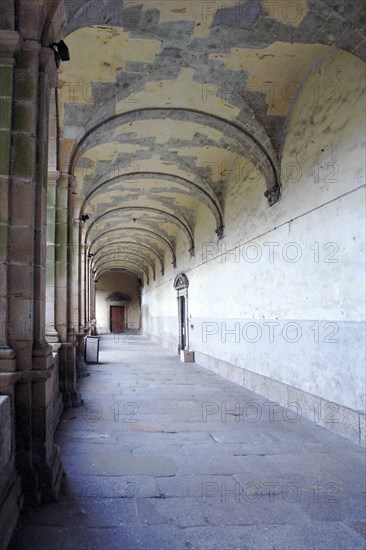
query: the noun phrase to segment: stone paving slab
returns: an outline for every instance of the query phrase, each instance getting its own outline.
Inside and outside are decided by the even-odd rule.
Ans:
[[[162,494],[156,479],[166,479],[165,477],[159,478],[144,475],[128,476],[72,475],[70,480],[65,475],[63,487],[63,494],[74,497],[107,498],[120,498],[132,500],[138,498],[159,498]]]
[[[9,550],[110,550],[215,550],[365,550],[365,452],[360,447],[302,418],[294,422],[277,405],[269,415],[269,401],[195,364],[182,364],[177,356],[140,337],[137,342],[114,341],[113,335],[101,338],[100,355],[101,363],[88,368],[89,375],[80,380],[83,402],[80,408],[65,411],[56,433],[57,442],[62,448],[65,475],[59,502],[25,509]]]
[[[347,526],[340,522],[315,522],[301,526],[285,524],[275,525],[263,525],[259,528],[255,526],[235,527],[203,527],[186,529],[185,533],[192,550],[278,550],[312,550],[316,549],[329,550],[355,550],[363,547],[364,540]]]
[[[207,487],[216,487],[219,489],[224,483],[224,486],[231,486],[235,484],[235,476],[231,475],[207,475],[192,474],[188,475],[177,475],[173,477],[157,478],[157,484],[162,495],[169,497],[196,497],[201,499],[202,501]]]
[[[69,473],[90,476],[94,475],[103,476],[126,476],[130,475],[153,476],[173,476],[176,472],[176,467],[174,462],[171,458],[162,456],[137,456],[123,455],[120,453],[109,453],[102,456],[98,453],[97,455],[90,453],[86,455],[79,455],[78,460],[71,464],[69,462]]]

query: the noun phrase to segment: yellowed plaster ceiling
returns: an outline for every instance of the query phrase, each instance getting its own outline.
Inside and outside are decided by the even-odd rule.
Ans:
[[[280,163],[284,132],[293,103],[309,73],[338,43],[349,52],[359,30],[356,14],[335,8],[327,0],[316,8],[306,0],[289,2],[268,0],[209,2],[190,0],[150,0],[137,3],[116,3],[103,2],[92,22],[86,15],[87,3],[78,5],[76,9],[67,2],[66,40],[72,61],[62,63],[59,70],[58,109],[60,138],[59,169],[76,177],[74,191],[81,206],[80,215],[88,214],[89,218],[82,233],[87,247],[94,241],[93,250],[102,259],[104,252],[97,251],[110,240],[102,235],[130,235],[130,240],[151,248],[144,248],[149,261],[159,261],[159,255],[174,257],[177,239],[183,232],[192,254],[196,212],[203,207],[215,220],[217,237],[223,236],[226,193],[236,165],[260,174],[258,182],[270,205],[279,199],[280,179]],[[351,6],[360,11],[360,3],[356,2]],[[323,22],[313,30],[318,17]]]
[[[316,61],[324,56],[332,48],[322,44],[291,44],[280,42],[276,42],[265,48],[261,49],[235,48],[231,49],[230,54],[210,54],[209,59],[217,59],[223,62],[228,69],[235,71],[246,71],[250,75],[245,88],[255,93],[265,93],[268,108],[267,114],[277,116],[286,115],[290,104],[295,100],[301,86],[302,81],[308,70]],[[245,96],[244,84],[242,89]]]

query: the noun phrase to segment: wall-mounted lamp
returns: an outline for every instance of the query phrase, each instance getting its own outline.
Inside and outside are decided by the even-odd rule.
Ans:
[[[70,57],[69,50],[67,46],[63,40],[59,41],[61,42],[55,43],[53,45],[53,49],[55,53],[56,66],[59,67],[61,61],[70,61]]]
[[[85,223],[89,218],[90,217],[86,214],[85,214],[81,216],[81,220]]]

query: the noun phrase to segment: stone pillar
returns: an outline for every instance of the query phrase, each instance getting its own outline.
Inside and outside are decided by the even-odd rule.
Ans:
[[[92,320],[95,320],[96,310],[96,285],[94,277],[92,270],[91,269],[90,280],[90,305],[91,311],[90,316]]]
[[[48,109],[50,77],[55,70],[53,53],[50,49],[44,48],[35,40],[24,40],[16,56],[14,79],[11,166],[9,233],[10,252],[8,260],[8,293],[9,297],[8,342],[17,354],[17,368],[21,375],[15,389],[16,433],[16,465],[22,476],[22,485],[27,503],[37,503],[57,497],[62,474],[60,451],[53,441],[55,408],[58,397],[54,390],[58,374],[53,360],[52,349],[45,339],[45,253],[46,187],[45,168],[47,157],[48,125]]]
[[[76,364],[74,336],[74,332],[69,330],[70,325],[68,321],[69,317],[68,269],[69,247],[68,237],[69,237],[68,221],[69,213],[69,197],[70,189],[73,185],[73,177],[66,173],[61,173],[57,183],[56,194],[55,255],[55,307],[56,329],[59,335],[61,344],[59,351],[60,389],[63,395],[63,399],[65,407],[75,407],[80,405],[81,401],[79,390],[76,377]]]
[[[17,385],[15,394],[16,408],[16,465],[22,476],[22,485],[28,502],[39,503],[40,499],[37,472],[33,464],[32,447],[32,377],[33,326],[34,314],[33,306],[34,256],[35,194],[37,130],[39,56],[41,47],[38,42],[29,40],[23,42],[16,56],[16,66],[14,74],[13,123],[12,133],[13,141],[11,164],[12,182],[10,189],[10,210],[9,223],[10,251],[8,262],[9,275],[8,280],[9,306],[8,341],[17,354],[17,368],[23,375]],[[26,378],[23,373],[28,373]]]
[[[89,324],[91,324],[91,334],[94,335],[98,332],[98,326],[95,317],[95,298],[96,300],[95,283],[94,274],[92,264],[92,257],[88,257],[88,308]]]
[[[55,263],[56,259],[55,254],[56,232],[56,186],[60,175],[57,169],[57,123],[56,108],[55,91],[51,89],[51,98],[49,122],[48,153],[47,200],[47,221],[46,266],[46,339],[53,347],[56,352],[60,346],[60,339],[56,327],[55,290]]]
[[[80,223],[79,238],[80,246],[79,269],[79,307],[80,315],[79,328],[80,332],[85,331],[86,327],[86,247],[83,242],[83,233],[82,222]]]
[[[0,58],[0,148],[1,152],[0,173],[0,373],[16,371],[15,351],[8,345],[9,322],[8,311],[9,300],[8,271],[8,260],[10,253],[9,217],[10,195],[10,162],[12,114],[13,76],[15,59],[15,52],[20,46],[20,37],[17,32],[9,31],[1,31],[0,36],[1,53]]]
[[[67,310],[67,260],[68,238],[68,195],[69,175],[66,173],[61,173],[58,178],[56,190],[55,232],[55,323],[55,327],[59,335],[61,343],[67,342],[67,319],[68,315]]]
[[[54,430],[62,409],[62,397],[59,391],[59,372],[54,362],[52,346],[48,343],[45,336],[46,274],[46,258],[47,182],[49,111],[51,85],[55,86],[57,75],[53,50],[49,48],[41,48],[40,52],[37,130],[38,136],[36,152],[36,174],[35,189],[36,193],[35,208],[35,218],[34,281],[33,362],[33,372],[31,388],[32,394],[32,446],[33,464],[37,467],[39,491],[42,501],[57,498],[63,472],[60,460],[60,448],[54,444]]]
[[[69,206],[68,225],[69,229],[68,250],[68,274],[69,282],[68,287],[69,315],[68,319],[69,325],[69,333],[71,334],[79,331],[80,318],[79,305],[79,222],[79,205],[80,199],[73,193],[74,187],[72,187],[69,192]]]
[[[12,253],[10,245],[9,216],[11,179],[10,175],[13,84],[15,53],[21,42],[18,32],[9,31],[0,31],[0,148],[1,152],[0,173],[0,432],[2,442],[0,446],[0,532],[2,536],[2,544],[7,545],[18,520],[23,501],[21,490],[21,480],[15,468],[15,384],[22,375],[16,371],[17,366],[15,350],[10,347],[8,337],[10,331],[9,326],[8,308],[9,304],[9,266],[8,261]],[[1,20],[5,21],[2,13]]]
[[[71,193],[69,196],[69,225],[70,229],[69,250],[69,260],[68,264],[69,270],[69,292],[70,312],[69,323],[70,327],[69,334],[69,340],[73,339],[75,347],[76,369],[78,376],[82,376],[85,371],[85,366],[83,357],[84,353],[84,340],[85,332],[84,328],[83,295],[83,249],[81,240],[84,223],[79,218],[83,198]]]
[[[55,271],[55,260],[56,224],[56,186],[59,174],[59,171],[49,172],[48,173],[47,196],[47,238],[46,261],[46,340],[52,344],[56,344],[56,350],[59,346],[60,339],[56,327],[56,319],[55,296],[56,292]]]
[[[86,310],[85,319],[86,326],[90,327],[90,323],[91,319],[90,314],[90,258],[87,252],[86,259],[85,281],[86,290],[85,291],[85,301],[86,305],[85,312]]]
[[[34,343],[33,354],[34,360],[32,364],[38,368],[49,368],[53,363],[52,348],[46,340],[45,335],[46,320],[45,315],[46,267],[47,245],[46,237],[47,209],[47,182],[49,112],[50,92],[51,85],[56,83],[56,69],[53,50],[49,48],[41,48],[40,52],[38,101],[39,109],[37,115],[37,131],[38,137],[36,151],[35,182],[35,215],[34,224],[35,228],[34,267],[34,310],[33,335]]]

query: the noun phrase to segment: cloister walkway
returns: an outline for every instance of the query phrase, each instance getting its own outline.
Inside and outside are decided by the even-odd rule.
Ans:
[[[136,550],[215,549],[320,549],[360,549],[365,547],[365,466],[363,449],[301,417],[299,412],[290,406],[284,409],[253,393],[195,364],[181,363],[178,356],[139,336],[109,335],[101,338],[100,364],[88,366],[89,376],[80,379],[83,402],[81,408],[65,410],[57,431],[57,443],[61,445],[65,475],[60,501],[26,509],[11,544],[11,550],[102,549]]]

